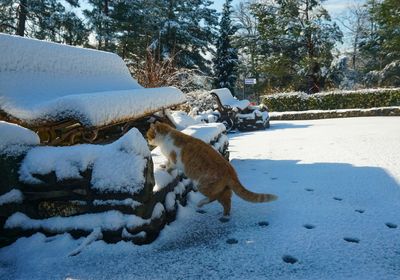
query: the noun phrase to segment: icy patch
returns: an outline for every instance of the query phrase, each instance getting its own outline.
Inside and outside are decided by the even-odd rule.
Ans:
[[[133,128],[121,138],[113,143],[106,145],[94,145],[86,144],[67,147],[38,147],[30,150],[23,161],[20,170],[20,181],[28,183],[41,183],[39,179],[34,178],[33,174],[45,175],[54,171],[58,180],[71,179],[81,179],[81,173],[90,168],[92,169],[92,175],[91,182],[92,188],[96,189],[102,192],[121,192],[134,194],[140,191],[143,187],[145,181],[144,174],[144,169],[147,163],[146,157],[150,157],[150,152],[144,139],[137,129]]]

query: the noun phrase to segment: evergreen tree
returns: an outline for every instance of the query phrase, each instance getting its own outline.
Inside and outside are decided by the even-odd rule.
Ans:
[[[383,0],[381,3],[375,0],[371,0],[366,4],[370,14],[370,31],[364,35],[360,44],[361,53],[365,63],[364,73],[366,73],[364,80],[368,86],[400,86],[400,80],[400,7],[397,0]]]
[[[153,4],[154,9],[151,16],[156,22],[158,29],[153,34],[153,38],[151,46],[159,53],[159,58],[161,61],[176,56],[176,60],[177,66],[192,69],[198,69],[208,74],[210,62],[205,58],[205,54],[212,51],[211,46],[216,34],[215,27],[217,24],[217,12],[213,9],[208,7],[213,3],[208,0],[153,0]]]
[[[272,86],[284,88],[289,88],[292,86],[297,90],[304,90],[310,93],[317,92],[324,86],[325,74],[331,63],[333,58],[332,51],[336,42],[341,40],[342,34],[337,25],[331,22],[331,19],[328,13],[320,4],[325,0],[277,0],[266,3],[257,4],[253,5],[253,11],[259,21],[259,32],[262,40],[263,56],[263,64],[260,69],[267,74]]]
[[[215,83],[215,87],[220,88],[226,87],[230,89],[233,94],[234,88],[237,77],[238,58],[238,54],[237,49],[232,46],[232,41],[233,37],[237,30],[237,27],[232,24],[231,17],[232,12],[231,8],[231,4],[232,0],[226,0],[223,6],[222,19],[221,17],[219,36],[216,43],[216,55],[214,61]]]
[[[81,19],[74,13],[67,10],[65,6],[60,1],[52,0],[0,0],[0,31],[2,32],[41,39],[45,39],[57,42],[62,42],[70,44],[81,44],[87,41],[88,33]],[[79,0],[67,0],[64,2],[73,7],[79,7]]]
[[[115,47],[114,41],[115,35],[113,28],[114,23],[110,15],[113,10],[113,2],[106,0],[88,0],[88,2],[91,6],[91,9],[85,9],[84,14],[88,20],[88,24],[90,29],[94,32],[97,42],[97,49],[109,51],[113,51]]]

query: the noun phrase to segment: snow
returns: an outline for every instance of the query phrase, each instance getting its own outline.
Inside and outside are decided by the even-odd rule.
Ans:
[[[170,111],[172,112],[168,112],[169,116],[169,118],[173,123],[175,126],[177,130],[182,130],[188,127],[189,126],[197,124],[202,122],[199,120],[197,120],[190,116],[185,112],[181,111]]]
[[[176,200],[176,196],[175,192],[171,192],[167,194],[165,201],[165,206],[167,211],[171,211],[175,209]]]
[[[38,135],[32,131],[18,125],[9,123],[0,120],[0,154],[7,154],[14,155],[26,150],[30,146],[40,145],[40,140]]]
[[[7,204],[14,203],[21,203],[23,200],[23,195],[20,190],[14,189],[13,189],[8,192],[2,195],[0,195],[0,206]]]
[[[95,200],[93,201],[93,205],[97,205],[118,206],[128,206],[134,209],[143,204],[130,198],[126,198],[128,199],[120,200]]]
[[[57,120],[65,118],[77,118],[86,126],[99,126],[126,119],[133,116],[138,117],[185,101],[185,97],[180,90],[173,87],[155,88],[146,89],[139,85],[131,76],[123,60],[115,54],[99,51],[74,47],[15,36],[0,34],[0,54],[0,108],[7,113],[14,117],[30,123],[40,120]]]
[[[151,244],[137,247],[129,242],[106,244],[102,241],[95,241],[76,257],[66,257],[85,239],[74,240],[66,234],[48,238],[41,234],[36,234],[28,238],[22,238],[10,246],[0,249],[0,279],[223,279],[383,279],[398,279],[400,272],[400,156],[400,117],[369,117],[357,118],[273,122],[269,130],[230,134],[231,161],[244,185],[252,191],[273,193],[280,197],[276,202],[261,204],[251,204],[233,195],[232,215],[229,222],[223,223],[218,220],[222,214],[222,209],[216,201],[203,207],[204,214],[196,213],[196,203],[203,197],[198,193],[190,193],[188,207],[179,207],[177,220],[165,228],[157,240]],[[282,259],[290,261],[290,256],[298,261],[293,264],[287,263]]]
[[[240,113],[235,116],[240,120],[241,119],[251,120],[255,120],[256,118],[261,116],[263,121],[267,120],[269,118],[269,114],[266,111],[262,112],[258,110],[254,110],[253,112],[246,114],[240,114]]]
[[[144,138],[136,128],[133,128],[122,137],[113,143],[106,145],[96,145],[86,144],[67,147],[37,147],[29,150],[20,167],[20,181],[28,183],[40,183],[40,180],[33,177],[33,174],[39,174],[43,175],[54,171],[58,180],[77,178],[81,178],[80,173],[91,167],[92,173],[91,184],[93,188],[101,192],[121,192],[134,194],[138,192],[143,188],[145,180],[143,171],[147,163],[146,157],[150,157],[150,152]]]
[[[207,143],[209,143],[213,140],[217,140],[216,139],[220,134],[224,133],[226,129],[224,125],[221,123],[211,123],[207,124],[201,124],[193,125],[183,130],[182,133],[184,133],[191,136],[199,139]]]
[[[131,228],[149,224],[151,220],[159,218],[165,210],[161,203],[157,203],[153,210],[151,218],[147,219],[144,219],[135,215],[122,214],[121,212],[115,210],[99,213],[77,215],[79,216],[62,217],[58,216],[40,220],[38,219],[32,219],[20,212],[15,213],[7,219],[4,227],[10,229],[19,227],[26,230],[43,228],[42,229],[53,232],[63,232],[73,230],[81,230],[92,231],[98,228],[102,230],[110,230],[115,231],[124,228]]]
[[[400,106],[392,106],[388,107],[374,107],[366,109],[357,108],[355,109],[345,109],[325,110],[315,110],[297,111],[293,111],[275,112],[271,112],[268,114],[272,117],[277,117],[285,115],[293,115],[309,113],[307,114],[329,113],[337,113],[358,112],[369,112],[377,110],[392,109],[400,109]]]
[[[232,95],[229,89],[225,88],[220,88],[222,89],[215,89],[210,92],[217,94],[223,106],[229,106],[233,108],[238,108],[242,110],[246,108],[250,105],[250,102],[247,100],[239,100],[232,96]]]
[[[400,88],[368,88],[370,89],[350,90],[342,90],[326,91],[317,93],[310,95],[305,92],[298,92],[298,91],[278,93],[264,96],[265,97],[269,99],[281,98],[286,97],[296,96],[302,99],[306,99],[312,97],[316,98],[319,97],[333,94],[337,94],[342,95],[349,94],[362,93],[366,94],[371,93],[376,93],[378,94],[384,92],[396,91],[400,90]]]
[[[69,255],[70,256],[75,256],[80,253],[81,253],[84,248],[94,242],[94,241],[102,239],[103,237],[101,230],[101,228],[95,228],[85,239],[79,246],[79,247],[72,251]]]

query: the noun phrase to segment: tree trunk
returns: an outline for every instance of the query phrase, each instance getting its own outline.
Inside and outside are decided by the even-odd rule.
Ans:
[[[106,50],[109,50],[109,40],[108,36],[110,31],[109,29],[110,29],[108,24],[106,21],[105,26],[105,37],[104,46]],[[104,12],[105,16],[109,17],[109,2],[108,0],[104,0]]]
[[[25,28],[28,11],[27,8],[27,0],[21,0],[18,9],[18,20],[16,32],[16,35],[23,36],[24,36],[25,32]]]

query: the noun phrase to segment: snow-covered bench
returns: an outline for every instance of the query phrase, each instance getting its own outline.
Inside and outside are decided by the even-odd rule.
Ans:
[[[83,142],[95,143],[103,141],[105,137],[109,137],[108,142],[119,137],[133,127],[136,120],[173,106],[183,103],[185,98],[181,91],[173,87],[155,88],[143,88],[136,80],[132,78],[123,60],[118,56],[112,53],[63,45],[15,36],[0,34],[0,120],[16,123],[37,132],[44,143],[55,145]]]
[[[246,100],[239,100],[234,97],[231,93],[229,89],[225,88],[215,89],[210,92],[214,97],[217,103],[217,109],[220,114],[220,121],[225,124],[228,130],[235,128],[243,131],[245,130],[264,129],[269,127],[269,116],[267,108],[262,105],[258,106],[251,105],[250,101]]]

